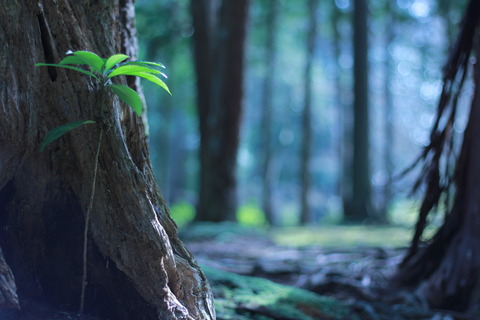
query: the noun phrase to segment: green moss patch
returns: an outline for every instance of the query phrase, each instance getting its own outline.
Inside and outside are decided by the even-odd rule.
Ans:
[[[202,268],[210,282],[215,298],[215,302],[218,320],[260,320],[279,319],[314,320],[357,319],[350,314],[347,306],[334,299],[320,296],[311,292],[296,288],[278,284],[262,278],[243,276],[223,271],[204,265]]]

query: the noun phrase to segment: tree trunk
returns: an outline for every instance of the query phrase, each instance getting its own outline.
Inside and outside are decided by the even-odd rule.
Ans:
[[[461,172],[455,204],[445,221],[442,227],[435,236],[431,245],[418,251],[416,255],[406,261],[398,276],[398,280],[404,284],[417,286],[417,290],[425,297],[433,307],[450,309],[465,310],[470,306],[470,295],[477,281],[480,268],[480,235],[478,231],[480,227],[480,213],[479,209],[480,187],[480,132],[480,84],[480,70],[476,70],[476,88],[468,125],[464,135],[464,142],[458,165]]]
[[[381,203],[379,207],[377,219],[379,222],[387,224],[389,207],[393,196],[393,174],[394,170],[393,161],[393,150],[395,145],[394,134],[394,104],[392,91],[393,81],[393,76],[395,72],[393,57],[390,52],[390,48],[395,38],[395,34],[394,25],[396,20],[395,4],[390,2],[386,2],[386,11],[384,20],[385,24],[385,57],[384,72],[385,76],[384,85],[384,97],[385,101],[384,122],[384,143],[383,148],[384,152],[384,167],[386,179],[383,191]]]
[[[78,308],[81,284],[84,219],[90,196],[96,147],[101,124],[85,126],[71,132],[39,152],[39,144],[46,132],[65,122],[82,119],[98,119],[99,89],[86,77],[71,70],[33,67],[35,62],[58,63],[68,50],[90,50],[104,57],[120,52],[135,57],[137,51],[135,29],[133,23],[134,9],[132,0],[90,2],[80,1],[40,2],[13,0],[0,6],[0,24],[3,31],[0,35],[0,71],[4,80],[0,83],[0,204],[1,245],[7,261],[14,272],[20,300],[24,297],[42,298],[53,304]],[[86,292],[86,312],[114,319],[215,319],[212,296],[206,279],[191,255],[177,237],[176,228],[161,197],[153,175],[142,120],[115,99],[108,97],[112,107],[103,116],[110,126],[105,132],[99,158],[98,177],[90,225],[88,256],[88,284]],[[138,90],[138,83],[129,79],[129,85]]]
[[[345,212],[345,220],[351,222],[360,222],[372,216],[373,210],[371,199],[371,185],[369,151],[370,147],[369,140],[369,135],[368,74],[368,33],[367,22],[368,10],[366,0],[355,0],[354,5],[354,107],[353,149],[352,201],[350,210]]]
[[[0,248],[0,309],[7,308],[20,308],[17,291],[15,280],[12,272],[10,268],[6,262],[5,262],[2,250]]]
[[[240,119],[243,101],[243,76],[244,50],[246,31],[246,23],[249,0],[224,1],[208,0],[192,0],[191,5],[195,35],[194,33],[195,51],[194,56],[197,74],[197,103],[199,118],[200,140],[200,185],[198,206],[196,219],[202,221],[219,221],[235,219],[237,203],[236,166],[239,138]]]
[[[432,307],[462,311],[475,311],[478,315],[480,270],[480,198],[480,125],[480,67],[478,63],[480,56],[479,37],[480,5],[477,0],[472,0],[466,12],[461,32],[445,68],[444,85],[438,108],[436,121],[431,133],[431,141],[420,158],[424,160],[424,169],[417,185],[421,182],[426,182],[425,196],[419,214],[415,234],[408,254],[405,258],[394,280],[397,284],[413,288],[429,302]],[[462,146],[458,155],[453,158],[453,126],[455,119],[458,98],[467,74],[473,74],[475,86],[467,127],[464,133]],[[453,199],[452,204],[447,202],[445,206],[446,213],[444,223],[427,246],[419,247],[420,239],[425,228],[428,215],[444,198]],[[449,161],[454,158],[458,159],[453,177],[449,176]],[[476,49],[476,64],[472,67],[470,54]],[[455,192],[454,196],[448,193],[451,189]]]
[[[317,32],[317,15],[318,0],[308,0],[309,24],[306,51],[306,61],[304,77],[304,107],[302,115],[302,140],[300,166],[300,171],[301,175],[300,179],[301,183],[300,200],[300,224],[305,225],[313,221],[312,220],[310,209],[309,197],[311,186],[311,170],[310,170],[312,142],[312,84],[313,78],[312,74]]]
[[[262,207],[267,221],[271,226],[277,223],[272,206],[272,183],[273,177],[272,166],[273,154],[272,135],[272,124],[273,96],[274,98],[273,90],[276,72],[276,54],[277,48],[276,43],[277,31],[278,10],[279,4],[275,1],[270,1],[266,10],[268,10],[266,21],[266,29],[267,37],[266,42],[265,59],[266,71],[264,76],[263,85],[261,113],[261,128],[262,146],[261,150],[262,158]]]
[[[182,97],[165,95],[162,93],[157,99],[153,106],[149,106],[148,116],[151,123],[161,122],[161,125],[153,126],[149,132],[149,144],[157,147],[152,149],[152,161],[156,177],[164,199],[169,204],[175,203],[178,186],[174,184],[174,177],[182,174],[185,169],[181,164],[174,165],[176,159],[182,159],[182,157],[177,157],[178,149],[184,147],[183,138],[185,130],[177,120],[179,111],[177,104],[181,104]],[[158,20],[162,21],[163,26],[154,26],[147,24],[138,27],[139,41],[142,41],[142,33],[146,35],[142,43],[146,47],[144,57],[150,61],[155,61],[159,60],[168,67],[168,73],[172,75],[178,75],[176,66],[178,62],[176,60],[182,44],[182,35],[177,31],[181,29],[183,22],[179,14],[181,9],[179,2],[173,1],[144,1],[142,5],[136,4],[137,20],[142,19],[149,21]],[[182,83],[179,77],[175,76],[169,79],[169,87],[172,92],[176,92],[177,83]]]
[[[346,94],[350,91],[346,89],[344,75],[340,62],[340,58],[342,54],[342,50],[341,45],[344,37],[340,31],[340,24],[344,18],[342,13],[334,2],[332,6],[331,22],[334,39],[333,46],[336,68],[334,103],[337,113],[337,132],[336,130],[338,150],[337,148],[339,171],[339,176],[337,182],[337,189],[342,201],[343,213],[351,212],[352,200],[353,196],[352,191],[352,178],[353,146],[352,130],[353,128],[352,111],[349,105],[349,96]]]

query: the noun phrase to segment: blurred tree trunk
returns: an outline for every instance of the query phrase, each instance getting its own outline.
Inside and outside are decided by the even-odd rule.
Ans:
[[[99,91],[87,77],[69,70],[50,68],[34,68],[34,62],[58,63],[68,50],[91,50],[104,57],[120,52],[135,57],[137,50],[133,0],[86,3],[82,1],[39,2],[12,0],[0,6],[0,43],[0,70],[2,77],[0,92],[0,240],[5,257],[15,276],[20,302],[27,297],[40,299],[63,308],[77,309],[81,290],[84,219],[89,200],[100,124],[82,127],[54,142],[43,152],[38,151],[40,141],[47,131],[67,122],[80,119],[97,119]],[[103,117],[110,126],[105,132],[99,156],[98,177],[90,225],[88,256],[88,284],[86,290],[85,312],[111,319],[214,319],[213,300],[206,278],[178,237],[176,227],[169,215],[154,178],[142,120],[111,97],[107,97],[112,107]],[[129,80],[129,85],[138,90],[138,81]]]
[[[334,104],[337,109],[337,135],[339,176],[337,183],[337,189],[342,201],[343,212],[349,212],[351,207],[352,197],[352,175],[353,149],[352,144],[353,140],[352,131],[353,125],[352,116],[352,112],[349,101],[350,97],[346,88],[345,90],[345,79],[340,60],[342,55],[342,41],[344,41],[344,37],[340,31],[340,24],[345,17],[335,3],[332,3],[333,11],[331,17],[332,28],[334,37],[334,55],[336,58],[336,72],[335,83]]]
[[[261,120],[262,153],[263,157],[262,162],[262,207],[267,221],[271,226],[276,224],[272,206],[272,155],[273,151],[272,138],[272,125],[273,117],[272,113],[273,105],[273,90],[276,73],[276,54],[277,48],[276,44],[278,12],[278,1],[269,1],[267,7],[266,30],[267,34],[265,56],[266,73],[264,77],[262,99],[263,97]]]
[[[149,119],[153,123],[162,123],[150,128],[149,142],[151,146],[155,146],[152,150],[152,160],[157,180],[163,196],[167,203],[172,204],[179,198],[178,188],[185,183],[185,160],[181,163],[175,163],[175,159],[186,159],[181,149],[185,147],[184,135],[185,129],[182,123],[177,120],[183,116],[181,108],[175,107],[179,100],[177,94],[172,97],[160,93],[155,104],[156,108],[150,108]],[[178,30],[182,30],[183,22],[180,16],[180,3],[173,1],[165,2],[144,2],[143,6],[136,5],[137,19],[144,19],[150,21],[160,19],[163,25],[138,25],[140,36],[142,33],[149,34],[144,42],[145,50],[145,58],[150,61],[160,61],[167,66],[169,75],[177,75],[176,58],[178,54],[182,36]],[[172,77],[169,81],[169,87],[172,92],[176,92],[176,86],[178,82],[178,77]]]
[[[175,144],[181,143],[175,133],[177,124],[174,120],[174,113],[178,112],[173,104],[174,99],[162,95],[157,98],[159,108],[153,112],[159,112],[158,116],[161,120],[161,125],[156,128],[152,128],[150,140],[161,150],[161,160],[157,164],[159,175],[158,174],[159,186],[162,191],[162,195],[169,204],[173,203],[171,197],[172,176],[179,170],[185,170],[180,164],[173,165],[172,156]],[[160,58],[167,67],[169,74],[176,74],[174,61],[176,53],[176,45],[171,45],[165,50],[166,43],[156,43],[153,41],[148,47],[147,56],[152,61],[156,61]],[[163,22],[176,26],[178,23],[178,4],[172,1],[165,9],[168,13],[169,20]],[[171,42],[174,42],[174,35],[169,35]],[[175,93],[175,89],[170,83],[170,89]],[[159,52],[162,48],[163,56],[159,57]],[[154,131],[156,133],[155,137],[152,136]]]
[[[304,78],[304,106],[302,116],[302,140],[300,166],[301,183],[300,198],[300,222],[303,226],[312,221],[310,210],[309,196],[311,187],[311,164],[312,134],[312,86],[313,78],[312,74],[317,32],[317,16],[318,0],[309,0],[307,10],[309,15],[308,26],[307,44],[306,49],[306,60]]]
[[[385,57],[384,72],[385,76],[384,85],[384,97],[385,101],[384,120],[384,142],[383,147],[385,176],[386,176],[381,203],[379,207],[377,219],[379,223],[388,223],[388,211],[393,194],[392,189],[393,185],[393,173],[394,169],[393,164],[393,149],[395,145],[394,136],[394,105],[392,91],[392,78],[395,72],[393,61],[393,57],[390,52],[391,45],[394,41],[395,35],[394,27],[396,19],[395,8],[394,9],[395,4],[391,2],[386,2],[385,15],[384,14],[385,30]]]
[[[219,221],[235,219],[237,203],[236,166],[243,93],[243,77],[244,53],[248,7],[249,0],[223,1],[211,0],[191,0],[191,7],[195,31],[194,38],[195,46],[194,55],[197,77],[197,103],[199,119],[200,139],[200,186],[196,220],[203,221]]]
[[[444,71],[443,88],[438,107],[436,120],[431,132],[431,141],[422,154],[423,171],[415,187],[425,183],[425,193],[411,246],[394,280],[398,284],[415,289],[418,294],[425,298],[433,308],[472,312],[478,315],[480,299],[480,224],[480,66],[480,47],[478,41],[480,37],[480,2],[471,0],[465,14],[461,30]],[[456,119],[457,103],[466,78],[472,75],[475,86],[470,107],[468,123],[463,135],[463,141],[460,149],[454,147],[453,126]],[[420,240],[427,224],[428,216],[445,200],[445,213],[444,222],[427,246],[420,246]],[[456,159],[455,170],[450,169]]]
[[[351,208],[345,212],[345,221],[352,222],[361,222],[373,216],[373,209],[371,199],[370,154],[369,131],[369,106],[368,97],[369,93],[368,78],[369,69],[368,56],[368,28],[367,24],[368,14],[368,9],[366,0],[354,0],[354,22],[353,26],[354,32],[354,99],[353,160],[352,195]]]
[[[162,191],[162,195],[167,202],[172,204],[171,197],[172,175],[179,170],[183,170],[182,166],[178,164],[174,167],[171,162],[174,145],[181,143],[177,135],[175,138],[174,131],[178,125],[174,120],[174,114],[176,111],[173,105],[173,100],[170,96],[166,98],[162,97],[158,97],[157,109],[150,108],[149,113],[149,119],[155,119],[162,124],[158,126],[150,126],[149,133],[150,145],[159,149],[161,153],[161,157],[156,157],[152,153],[152,161],[159,187]],[[158,61],[158,52],[161,47],[165,47],[164,41],[156,41],[152,40],[148,45],[145,56],[148,61]],[[175,74],[175,70],[173,62],[175,54],[175,46],[171,46],[168,50],[163,50],[163,55],[161,58],[162,63],[168,66],[168,74]],[[176,13],[176,6],[173,2],[167,9],[173,21]],[[170,81],[169,87],[172,92],[176,90]]]

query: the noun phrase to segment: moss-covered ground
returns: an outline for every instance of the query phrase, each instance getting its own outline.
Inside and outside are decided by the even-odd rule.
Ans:
[[[327,297],[323,297],[301,289],[278,284],[268,280],[256,277],[243,276],[223,271],[204,265],[202,267],[211,285],[215,298],[216,311],[218,320],[259,320],[282,319],[314,320],[331,319],[353,319],[347,307],[339,301]]]

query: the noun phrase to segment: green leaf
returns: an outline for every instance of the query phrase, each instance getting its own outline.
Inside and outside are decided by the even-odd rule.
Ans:
[[[41,66],[54,67],[58,67],[63,68],[66,66],[58,64],[41,63],[36,63],[33,65],[37,66]]]
[[[119,98],[131,107],[136,113],[140,118],[142,111],[143,108],[142,103],[142,102],[137,92],[130,88],[126,86],[117,84],[110,84],[112,85],[108,85],[115,93]]]
[[[150,73],[159,74],[166,78],[167,80],[168,76],[164,73],[159,71],[150,66],[155,66],[163,68],[165,68],[164,64],[152,62],[146,61],[136,60],[138,61],[132,61],[122,64],[123,65],[136,65],[146,67],[151,69],[151,70],[155,70],[158,72],[152,72],[150,71]]]
[[[118,63],[123,61],[128,58],[129,58],[129,56],[122,54],[118,54],[110,56],[105,63],[105,72],[107,72],[114,66]]]
[[[156,74],[160,74],[161,72],[155,69],[154,69],[147,67],[136,65],[123,65],[113,70],[108,76],[108,78],[111,78],[115,76],[122,75],[137,75],[134,73],[143,73],[141,72]]]
[[[132,75],[134,75],[145,79],[159,86],[165,90],[171,95],[171,93],[167,85],[160,79],[154,75],[147,73],[142,72],[140,73],[136,73]]]
[[[74,70],[78,72],[80,72],[94,78],[98,81],[99,81],[99,78],[92,73],[92,72],[76,67],[68,65],[56,64],[38,63],[36,63],[35,66],[39,66],[54,67],[64,68]]]
[[[79,57],[73,55],[69,55],[65,57],[65,58],[61,60],[59,64],[63,65],[67,64],[78,65],[86,64],[89,65],[89,64],[85,62],[85,60]],[[90,67],[94,67],[92,66],[90,65]]]
[[[76,59],[71,58],[72,56],[68,56],[60,62],[60,64],[64,64],[67,62],[63,62],[67,59],[67,61],[83,61],[79,63],[77,62],[69,62],[67,63],[80,64],[86,64],[92,67],[92,70],[96,71],[100,73],[104,64],[104,62],[102,58],[101,58],[96,54],[92,52],[86,51],[77,51],[72,53],[73,55]]]
[[[166,67],[164,65],[160,63],[147,61],[139,60],[134,60],[136,61],[131,61],[124,64],[125,65],[150,65],[159,67],[164,68]]]
[[[40,146],[40,151],[43,151],[46,146],[55,140],[59,138],[70,131],[82,125],[87,124],[95,123],[95,121],[91,120],[79,120],[81,121],[76,121],[65,124],[55,128],[48,132],[45,136]]]

